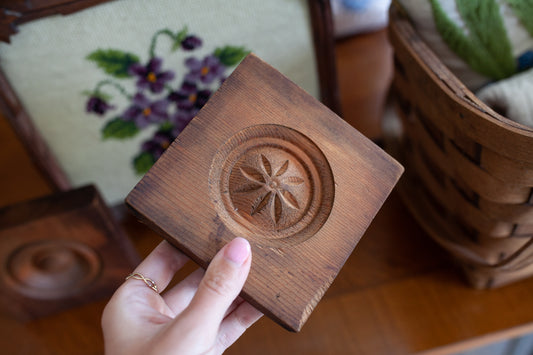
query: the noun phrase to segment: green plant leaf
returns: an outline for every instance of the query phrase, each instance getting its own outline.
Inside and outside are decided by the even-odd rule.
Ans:
[[[106,73],[118,78],[125,78],[130,76],[128,70],[131,65],[139,62],[139,58],[136,55],[118,50],[110,49],[105,50],[99,49],[87,55],[86,59],[95,62],[99,68],[103,69]]]
[[[147,152],[142,152],[134,158],[133,163],[134,168],[136,173],[140,175],[145,173],[152,167],[155,162],[153,155]]]
[[[520,19],[521,23],[526,29],[533,38],[533,0],[505,0],[508,2],[516,16]]]
[[[500,79],[512,74],[509,72],[508,61],[504,60],[500,63],[499,59],[508,57],[508,53],[498,54],[496,59],[491,53],[492,48],[486,48],[483,41],[479,35],[480,28],[469,29],[471,32],[468,38],[459,27],[450,19],[442,8],[438,0],[430,0],[431,5],[436,27],[446,44],[474,70],[492,79]],[[472,0],[473,2],[470,7],[465,12],[470,12],[477,8],[473,4],[486,0]],[[485,22],[491,16],[481,15],[480,16],[486,26],[491,26]],[[467,25],[475,19],[464,20]],[[479,5],[487,10],[488,6]],[[476,15],[470,14],[467,17]]]
[[[215,50],[214,54],[220,61],[224,65],[229,67],[233,66],[237,64],[244,59],[244,57],[251,52],[244,47],[226,46],[224,47],[220,47]]]
[[[140,131],[138,127],[136,126],[134,122],[130,121],[124,121],[122,118],[118,117],[113,119],[106,124],[102,130],[102,135],[103,139],[113,138],[117,139],[121,139],[130,138],[136,135]]]
[[[491,77],[497,79],[501,79],[513,75],[516,71],[516,65],[512,53],[511,45],[503,21],[498,3],[494,0],[456,0],[457,7],[468,28],[471,40],[484,49],[495,64],[495,70]]]

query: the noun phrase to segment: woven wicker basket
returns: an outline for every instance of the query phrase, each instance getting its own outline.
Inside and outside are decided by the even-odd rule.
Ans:
[[[424,43],[401,11],[393,5],[391,9],[389,35],[394,51],[395,73],[393,83],[396,110],[401,120],[403,132],[396,140],[388,138],[390,150],[406,167],[406,173],[399,186],[399,190],[408,207],[432,238],[449,251],[462,267],[472,285],[477,288],[489,288],[503,285],[533,274],[533,129],[520,125],[498,114],[485,105],[456,78]]]

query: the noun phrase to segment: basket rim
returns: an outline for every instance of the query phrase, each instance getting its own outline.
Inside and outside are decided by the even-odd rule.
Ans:
[[[480,131],[485,132],[490,131],[494,134],[484,136],[468,130],[463,130],[463,133],[473,140],[498,153],[516,160],[522,160],[526,162],[533,162],[531,151],[533,151],[533,128],[514,121],[496,112],[483,102],[454,75],[441,61],[421,37],[413,26],[404,10],[397,2],[393,1],[389,12],[389,39],[394,48],[395,41],[400,43],[409,53],[426,74],[435,82],[447,97],[465,110],[474,113],[469,119],[477,121],[469,123],[480,125]]]

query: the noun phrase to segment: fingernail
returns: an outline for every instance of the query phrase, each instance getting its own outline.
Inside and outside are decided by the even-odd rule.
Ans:
[[[249,256],[251,251],[250,249],[250,245],[246,239],[238,237],[231,241],[227,246],[224,253],[225,258],[235,264],[241,266],[246,260]]]

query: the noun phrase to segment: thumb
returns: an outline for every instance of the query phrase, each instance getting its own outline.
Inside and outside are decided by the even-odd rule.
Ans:
[[[218,252],[210,263],[194,297],[191,302],[187,310],[190,316],[204,326],[216,334],[228,308],[239,294],[245,282],[249,272],[251,263],[251,251],[249,242],[245,239],[241,238],[235,238]]]

